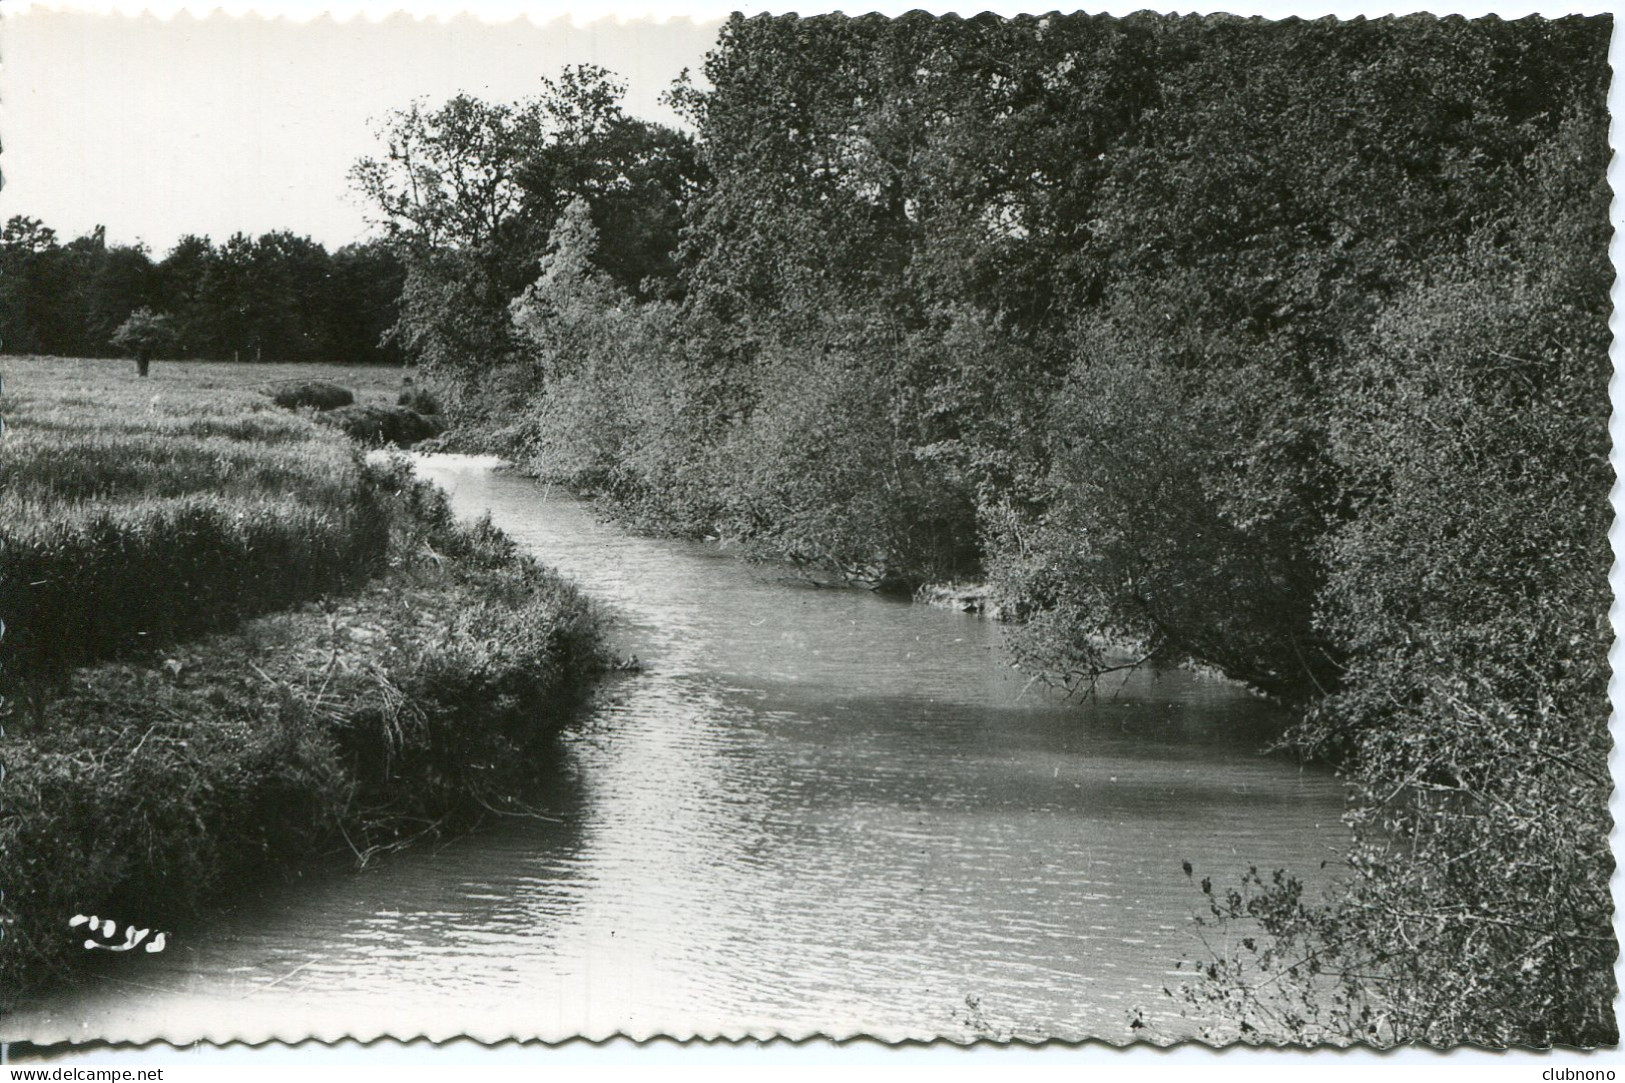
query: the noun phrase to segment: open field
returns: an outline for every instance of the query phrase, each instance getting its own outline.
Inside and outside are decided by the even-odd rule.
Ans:
[[[6,357],[0,468],[0,617],[0,688],[4,688],[6,788],[0,795],[0,865],[6,868],[0,984],[8,996],[76,972],[83,960],[67,922],[76,913],[114,914],[152,929],[188,920],[201,902],[238,879],[345,853],[361,861],[430,830],[457,825],[518,799],[527,770],[603,660],[598,621],[583,597],[487,526],[454,523],[438,491],[414,480],[404,461],[376,459],[310,414],[279,409],[259,390],[272,380],[320,378],[355,390],[359,404],[392,404],[399,374],[365,369],[170,363],[140,381],[128,363]]]

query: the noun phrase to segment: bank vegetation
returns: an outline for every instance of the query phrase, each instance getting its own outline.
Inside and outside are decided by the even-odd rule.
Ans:
[[[248,365],[165,364],[143,381],[125,363],[42,358],[6,362],[0,471],[0,694],[4,695],[5,786],[0,791],[0,867],[4,868],[0,986],[8,999],[81,973],[89,958],[69,919],[91,913],[142,929],[185,929],[204,905],[310,867],[366,861],[423,837],[546,802],[532,782],[559,729],[606,660],[598,616],[573,588],[525,556],[487,522],[459,524],[437,489],[415,480],[406,461],[373,455],[307,410],[279,408],[266,378],[287,373]]]

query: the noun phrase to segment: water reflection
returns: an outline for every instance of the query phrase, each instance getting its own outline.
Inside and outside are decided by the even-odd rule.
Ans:
[[[616,610],[624,648],[649,662],[647,675],[617,680],[549,768],[555,821],[515,821],[443,846],[404,853],[359,874],[319,877],[223,918],[144,966],[107,980],[7,1021],[12,1036],[191,1037],[407,1036],[806,1035],[1128,1038],[1131,1013],[1143,1009],[1151,1038],[1174,1039],[1194,1030],[1160,991],[1179,977],[1172,964],[1196,951],[1188,920],[1201,898],[1179,870],[1183,859],[1218,878],[1251,864],[1311,871],[1340,844],[1341,790],[1328,776],[1256,754],[1282,720],[1253,698],[1183,673],[1134,673],[1097,701],[1070,705],[1022,684],[999,660],[996,624],[856,593],[791,587],[776,569],[744,565],[706,546],[633,538],[599,522],[589,509],[474,460],[438,456],[421,464],[468,516],[489,509],[498,524]]]

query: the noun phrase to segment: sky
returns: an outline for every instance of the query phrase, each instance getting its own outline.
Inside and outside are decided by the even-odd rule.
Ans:
[[[726,11],[760,7],[726,0],[604,0],[572,10],[567,0],[44,0],[5,0],[0,9],[0,220],[19,213],[42,219],[65,240],[104,224],[110,241],[146,244],[161,257],[180,235],[293,230],[335,247],[372,235],[367,209],[345,180],[352,162],[378,150],[374,120],[420,96],[434,104],[462,91],[493,100],[518,100],[567,63],[595,62],[620,74],[629,84],[627,111],[650,120],[677,122],[657,99],[684,67],[698,70]],[[1243,0],[1211,6],[1242,14],[1376,15],[1420,9],[1473,15],[1608,11],[1614,0],[1322,0]],[[956,10],[959,5],[918,0],[881,0],[848,10]],[[1088,7],[1117,14],[1147,8],[1170,11],[1155,0],[1106,0]],[[1007,14],[1044,8],[995,0],[974,6]],[[840,6],[815,0],[786,7],[807,14]],[[619,9],[628,20],[599,17],[615,3],[649,6]]]
[[[366,206],[347,184],[346,173],[354,160],[378,150],[374,120],[420,96],[435,104],[461,91],[509,102],[536,93],[540,75],[555,75],[565,63],[594,62],[620,74],[630,87],[624,107],[635,115],[676,125],[678,119],[657,100],[684,67],[698,70],[715,39],[718,21],[602,22],[395,18],[303,21],[219,14],[200,19],[183,12],[173,19],[32,9],[0,18],[0,219],[22,214],[41,219],[64,240],[105,224],[109,241],[146,244],[159,257],[184,233],[228,236],[290,228],[334,248],[372,234]]]

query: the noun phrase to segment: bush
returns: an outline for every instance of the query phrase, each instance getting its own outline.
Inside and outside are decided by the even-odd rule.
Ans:
[[[1249,465],[1250,480],[1233,464],[1251,440],[1225,416],[1222,402],[1236,393],[1214,390],[1215,381],[1250,382],[1282,401],[1288,393],[1245,369],[1213,378],[1176,369],[1157,357],[1157,346],[1107,323],[1080,337],[1083,349],[1046,417],[1050,449],[1047,507],[1029,521],[1014,524],[991,564],[996,591],[1005,610],[1024,621],[1009,637],[1015,660],[1025,670],[1064,685],[1089,684],[1105,665],[1108,645],[1174,662],[1196,659],[1266,692],[1301,702],[1313,697],[1334,668],[1311,625],[1318,582],[1316,565],[1282,526],[1284,515],[1257,515],[1231,496],[1250,484],[1262,491],[1281,479]]]
[[[719,464],[731,515],[726,523],[738,537],[766,554],[831,571],[856,584],[910,593],[923,582],[974,571],[976,531],[973,500],[935,461],[915,454],[906,420],[897,405],[896,358],[864,344],[873,331],[857,320],[852,327],[829,327],[823,348],[773,346],[762,351],[756,408],[726,446]]]
[[[716,405],[707,399],[704,380],[685,347],[678,309],[670,303],[637,304],[589,262],[597,238],[582,204],[573,204],[554,236],[542,275],[511,306],[512,321],[527,346],[526,369],[547,375],[547,394],[533,396],[517,421],[483,426],[477,437],[484,445],[520,459],[540,476],[605,501],[612,512],[647,529],[697,536],[715,531],[720,509],[714,453],[718,442]]]
[[[367,404],[340,407],[319,416],[321,421],[338,429],[357,442],[369,446],[390,446],[405,447],[439,434],[444,429],[438,420],[404,407],[392,407]]]
[[[303,381],[269,388],[266,392],[276,405],[287,409],[310,408],[320,411],[326,411],[351,405],[355,400],[353,392],[346,388],[324,381]]]
[[[434,394],[421,387],[408,387],[401,391],[397,399],[397,405],[427,416],[433,416],[440,414],[440,405]]]
[[[912,404],[900,407],[902,351],[878,352],[874,344],[890,339],[891,322],[873,310],[822,313],[802,335],[788,334],[760,343],[750,371],[720,374],[702,347],[690,350],[680,308],[664,302],[637,304],[590,263],[598,238],[579,203],[559,220],[540,278],[515,301],[511,314],[528,347],[531,367],[546,378],[546,392],[534,398],[517,439],[536,473],[607,501],[613,512],[646,529],[726,537],[764,556],[786,559],[871,587],[911,592],[924,579],[968,571],[976,564],[976,518],[970,493],[937,460],[915,453]]]

